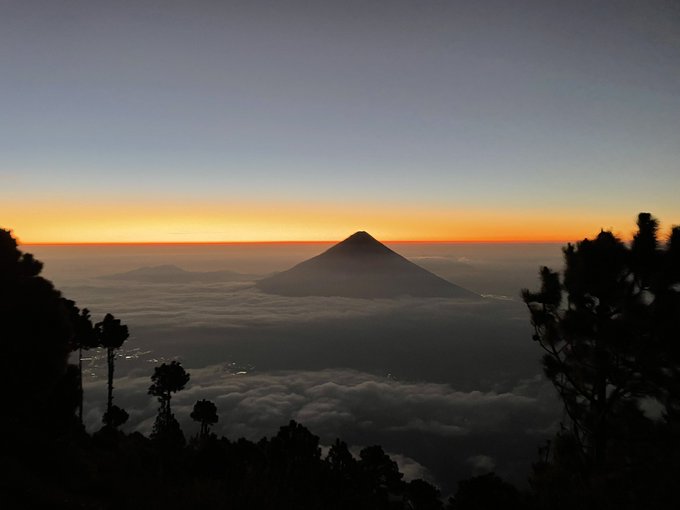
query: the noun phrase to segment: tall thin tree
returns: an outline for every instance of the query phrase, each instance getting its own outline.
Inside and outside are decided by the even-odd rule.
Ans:
[[[72,348],[78,350],[78,371],[79,375],[78,388],[79,396],[78,415],[81,426],[83,423],[83,351],[98,346],[98,340],[97,330],[92,323],[89,310],[85,308],[81,310],[76,305],[74,301],[63,298],[63,303],[68,311],[73,330],[72,344]]]
[[[107,410],[105,416],[105,420],[112,415],[113,399],[113,386],[114,368],[116,351],[122,346],[124,342],[129,336],[128,326],[122,324],[120,320],[115,318],[112,314],[108,313],[104,318],[104,320],[96,324],[98,339],[101,346],[107,349],[108,384],[107,403]]]

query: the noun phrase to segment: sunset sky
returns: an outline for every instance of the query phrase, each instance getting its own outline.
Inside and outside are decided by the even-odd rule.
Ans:
[[[0,227],[11,228],[23,243],[72,242],[151,242],[336,240],[362,229],[383,240],[558,241],[578,239],[607,227],[629,237],[638,211],[651,211],[667,226],[680,223],[680,8],[678,1],[564,1],[344,0],[102,1],[8,0],[0,2]]]

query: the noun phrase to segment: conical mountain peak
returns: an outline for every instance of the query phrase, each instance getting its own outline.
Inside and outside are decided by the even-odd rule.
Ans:
[[[379,242],[375,238],[365,231],[357,231],[342,242],[358,242],[356,241],[363,242]]]
[[[365,231],[358,231],[326,251],[324,255],[341,255],[358,256],[388,254],[393,254],[395,253]]]
[[[366,231],[358,231],[339,243],[337,245],[353,245],[357,246],[374,245],[383,245],[378,241]]]
[[[337,296],[367,298],[381,298],[402,296],[406,295],[424,297],[448,297],[472,299],[479,298],[475,294],[441,278],[406,259],[383,244],[364,231],[358,231],[319,255],[303,262],[290,269],[259,281],[257,285],[263,291],[275,294],[293,296]]]

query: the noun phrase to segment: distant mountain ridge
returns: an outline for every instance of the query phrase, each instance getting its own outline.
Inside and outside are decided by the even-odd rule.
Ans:
[[[288,270],[257,281],[257,287],[268,293],[289,296],[334,296],[368,298],[387,298],[403,296],[424,297],[444,297],[468,299],[477,299],[479,296],[432,273],[408,260],[378,241],[365,231],[359,231],[317,256],[303,262]]]
[[[226,270],[204,272],[188,271],[174,265],[160,265],[156,266],[146,266],[126,272],[100,276],[98,278],[107,280],[136,281],[150,283],[176,283],[199,282],[220,282],[243,281],[252,281],[252,276]]]

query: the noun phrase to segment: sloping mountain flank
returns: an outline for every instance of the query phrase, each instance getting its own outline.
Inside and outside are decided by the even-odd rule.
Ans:
[[[317,256],[303,262],[288,270],[263,279],[257,282],[257,286],[264,292],[288,296],[336,296],[362,298],[389,298],[402,296],[477,299],[479,296],[438,276],[411,262],[378,241],[366,232],[361,231],[356,233]]]

